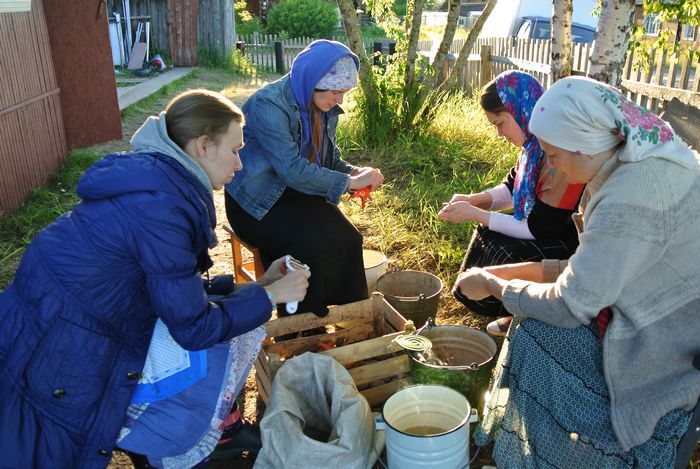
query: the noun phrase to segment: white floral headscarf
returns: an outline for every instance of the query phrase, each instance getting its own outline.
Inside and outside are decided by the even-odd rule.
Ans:
[[[337,60],[326,74],[320,79],[314,88],[324,90],[349,90],[357,86],[358,78],[358,66],[352,56],[344,56]]]
[[[693,170],[700,171],[698,157],[672,129],[670,125],[651,112],[638,106],[613,87],[585,77],[568,77],[560,80],[550,87],[537,102],[529,124],[530,130],[539,139],[549,144],[572,152],[593,155],[612,148],[622,141],[626,143],[618,153],[618,160],[625,162],[633,162],[655,157],[669,160]]]

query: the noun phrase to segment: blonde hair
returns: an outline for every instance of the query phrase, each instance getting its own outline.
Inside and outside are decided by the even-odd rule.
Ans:
[[[182,93],[174,97],[165,108],[167,134],[180,148],[184,149],[188,142],[203,135],[207,136],[216,142],[228,129],[232,120],[243,125],[244,119],[242,111],[231,101],[220,93],[204,89],[193,89]]]

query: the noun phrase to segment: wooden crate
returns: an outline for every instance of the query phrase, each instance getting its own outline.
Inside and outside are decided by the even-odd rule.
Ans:
[[[264,326],[268,337],[255,363],[257,390],[264,403],[268,403],[272,380],[286,359],[308,351],[317,351],[320,345],[333,341],[336,347],[319,353],[333,357],[347,368],[357,387],[373,409],[382,405],[387,398],[397,390],[412,383],[409,374],[409,366],[407,354],[392,342],[393,338],[404,332],[406,319],[387,302],[381,293],[375,292],[371,299],[344,305],[330,307],[328,316],[320,318],[311,313],[298,314],[270,321]],[[271,338],[329,325],[337,325],[342,322],[343,328],[330,333],[273,342]]]

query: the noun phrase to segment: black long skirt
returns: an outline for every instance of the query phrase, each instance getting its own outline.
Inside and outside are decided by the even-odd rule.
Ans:
[[[574,252],[578,244],[577,238],[567,239],[527,240],[513,238],[491,230],[480,224],[475,230],[460,269],[460,273],[472,267],[482,267],[522,262],[533,262],[545,259],[568,259]],[[482,316],[497,317],[510,315],[504,307],[501,301],[491,296],[478,301],[470,300],[455,289],[452,294],[471,311]]]
[[[264,267],[268,268],[273,261],[285,255],[290,254],[310,267],[311,275],[305,299],[299,303],[298,312],[312,312],[319,316],[328,315],[328,306],[344,304],[368,298],[368,293],[362,255],[362,236],[336,205],[326,202],[322,196],[309,196],[288,187],[280,198],[260,221],[250,215],[226,192],[225,199],[227,218],[233,229],[242,240],[259,249]],[[285,315],[284,308],[278,308],[278,314]]]

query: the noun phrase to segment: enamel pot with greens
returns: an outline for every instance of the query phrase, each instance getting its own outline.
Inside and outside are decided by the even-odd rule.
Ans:
[[[497,346],[494,340],[483,331],[465,326],[453,325],[436,325],[430,320],[418,333],[428,338],[432,343],[432,348],[426,352],[408,351],[411,374],[414,382],[424,384],[440,384],[456,390],[463,394],[475,408],[483,409],[483,396],[487,389],[497,350]]]

